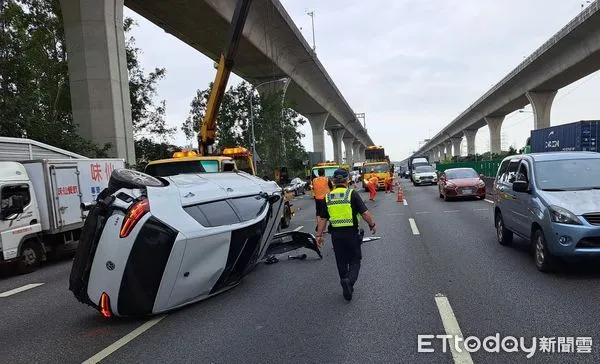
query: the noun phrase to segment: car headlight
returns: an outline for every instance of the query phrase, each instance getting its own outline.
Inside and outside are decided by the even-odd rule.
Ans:
[[[549,207],[550,216],[552,222],[565,224],[578,225],[582,224],[576,215],[564,208],[554,205]]]

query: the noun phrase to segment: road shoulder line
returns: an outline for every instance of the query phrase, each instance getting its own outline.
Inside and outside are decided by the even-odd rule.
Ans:
[[[159,322],[168,315],[163,315],[151,319],[147,321],[134,330],[112,344],[85,361],[81,364],[95,364],[99,362],[107,357],[128,343],[148,330]]]

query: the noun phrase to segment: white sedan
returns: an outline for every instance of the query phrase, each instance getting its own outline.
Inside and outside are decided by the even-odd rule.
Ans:
[[[164,312],[202,300],[236,286],[247,273],[268,255],[282,253],[304,247],[321,254],[312,235],[299,232],[275,234],[283,203],[282,189],[274,182],[266,181],[243,172],[233,172],[202,174],[183,174],[159,179],[136,171],[121,169],[114,171],[108,186],[99,196],[96,204],[81,207],[89,211],[71,271],[69,288],[79,301],[96,308],[104,317],[145,315]]]

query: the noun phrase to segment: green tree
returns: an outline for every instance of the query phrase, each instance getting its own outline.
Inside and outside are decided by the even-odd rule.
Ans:
[[[305,123],[305,119],[292,109],[293,104],[287,101],[282,103],[283,93],[273,93],[260,96],[256,91],[250,102],[253,86],[245,81],[229,88],[225,94],[217,118],[217,138],[216,143],[218,147],[244,146],[250,149],[252,145],[250,104],[252,107],[257,153],[261,161],[257,167],[259,175],[273,176],[274,169],[283,166],[287,167],[291,175],[303,175],[303,161],[306,157],[306,152],[301,142],[302,134],[298,131],[298,127]],[[198,90],[191,103],[189,115],[183,124],[182,129],[188,139],[196,139],[205,115],[211,84],[206,90]]]

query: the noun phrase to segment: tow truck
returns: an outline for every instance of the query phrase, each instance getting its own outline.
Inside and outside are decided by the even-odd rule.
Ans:
[[[369,146],[365,151],[366,160],[362,167],[362,175],[363,187],[366,190],[367,181],[375,175],[378,179],[378,189],[385,189],[385,179],[388,177],[394,177],[389,159],[385,154],[384,148],[380,146]]]

